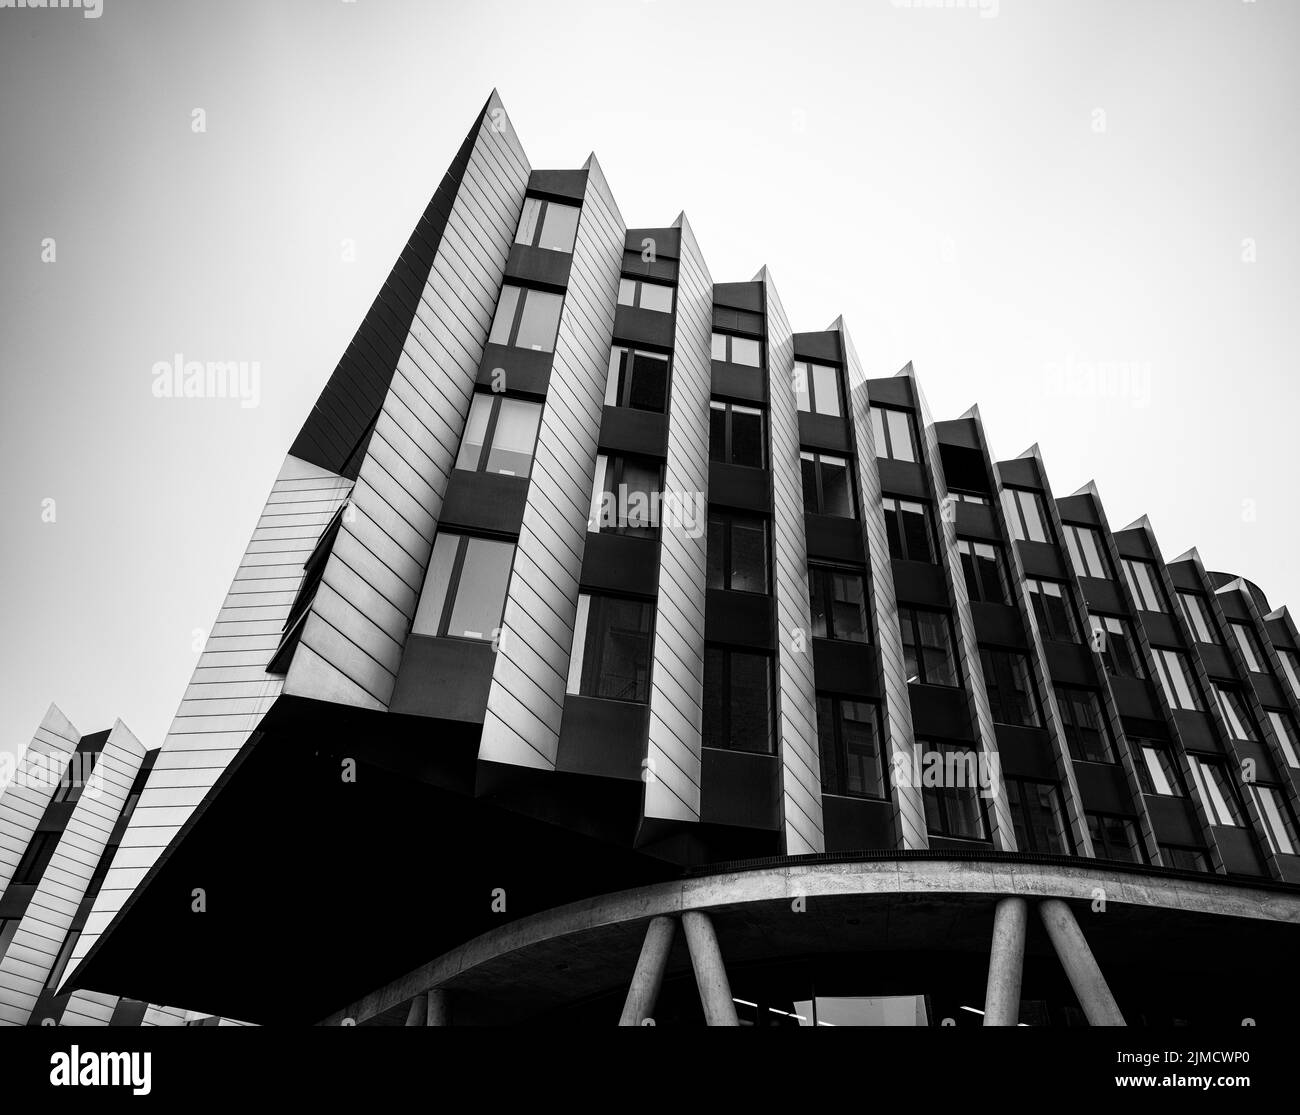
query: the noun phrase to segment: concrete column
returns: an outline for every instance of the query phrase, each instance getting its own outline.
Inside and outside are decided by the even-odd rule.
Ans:
[[[657,916],[649,923],[619,1023],[620,1026],[639,1026],[647,1018],[652,1017],[655,1005],[662,983],[675,932],[675,922],[671,917]]]
[[[706,1020],[708,1026],[739,1026],[728,980],[714,928],[707,914],[695,910],[683,914],[681,919]]]
[[[1024,898],[1009,897],[1001,900],[996,905],[984,1010],[984,1026],[1017,1026],[1027,923],[1027,904]]]
[[[427,993],[421,993],[414,996],[410,1002],[405,1026],[409,1027],[426,1025],[427,1005]]]
[[[427,994],[427,1009],[425,1025],[430,1026],[451,1026],[450,993],[444,990],[432,989]]]
[[[1039,903],[1038,912],[1051,940],[1054,950],[1064,969],[1090,1025],[1097,1026],[1122,1026],[1126,1024],[1073,914],[1067,904],[1059,899],[1048,899]]]

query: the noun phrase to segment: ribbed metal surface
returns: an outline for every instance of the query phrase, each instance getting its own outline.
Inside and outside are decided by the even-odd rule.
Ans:
[[[57,706],[51,704],[15,769],[14,776],[0,796],[0,897],[4,894],[56,789],[57,781],[79,741],[79,734]],[[48,775],[42,783],[39,776]]]

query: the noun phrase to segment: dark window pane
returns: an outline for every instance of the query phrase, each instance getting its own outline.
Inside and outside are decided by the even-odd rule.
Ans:
[[[816,513],[820,511],[817,484],[817,468],[815,459],[808,455],[801,455],[801,472],[804,506],[805,512]]]
[[[722,589],[726,588],[725,573],[725,564],[726,560],[725,543],[728,524],[726,518],[711,512],[708,517],[707,536],[707,587],[711,589]]]
[[[731,463],[752,467],[763,467],[763,425],[761,413],[736,408],[732,408],[730,417],[731,421]]]
[[[583,695],[619,700],[643,702],[648,699],[648,683],[650,640],[650,606],[640,602],[593,596],[589,607],[582,690]]]
[[[922,506],[915,504],[902,504],[901,519],[906,557],[910,560],[924,562],[932,562],[934,558],[931,546],[926,513]]]
[[[727,424],[727,413],[724,407],[715,406],[710,408],[710,459],[714,461],[725,462],[727,450],[726,440]]]
[[[668,360],[639,352],[631,355],[632,379],[628,402],[631,408],[663,413],[665,408],[668,372]]]
[[[736,521],[732,528],[730,588],[739,591],[766,593],[768,588],[767,531],[765,522],[755,521]]]
[[[856,574],[832,573],[829,578],[832,597],[833,619],[833,638],[867,642],[867,625],[865,611],[865,595],[862,577]]]
[[[725,664],[725,653],[720,649],[706,646],[704,659],[702,737],[703,746],[726,747],[727,743],[724,738],[726,719],[724,712],[727,701],[724,672]]]
[[[840,726],[842,735],[844,758],[844,792],[850,795],[884,798],[883,772],[874,706],[864,702],[841,701],[840,706]]]
[[[770,753],[772,748],[771,683],[771,661],[767,656],[735,652],[730,654],[730,697],[729,710],[731,722],[729,746],[734,750]]]
[[[822,514],[853,518],[854,512],[851,483],[846,462],[840,458],[820,457],[820,464],[822,483],[823,501]]]

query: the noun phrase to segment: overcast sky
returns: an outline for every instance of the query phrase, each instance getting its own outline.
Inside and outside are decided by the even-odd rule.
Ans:
[[[1059,497],[1095,478],[1114,528],[1148,513],[1168,559],[1197,544],[1208,566],[1248,575],[1278,604],[1300,602],[1295,556],[1296,356],[1300,349],[1299,3],[1237,0],[997,0],[943,11],[886,0],[836,4],[638,0],[590,3],[105,0],[99,19],[74,10],[0,10],[0,483],[4,505],[1,748],[22,748],[52,700],[86,733],[123,718],[148,746],[160,745],[284,453],[491,89],[498,87],[534,167],[577,167],[595,149],[629,225],[666,225],[685,209],[717,281],[747,280],[768,263],[795,329],[820,330],[842,312],[870,375],[889,376],[911,359],[936,417],[955,417],[978,401],[997,457],[1016,456],[1037,440]],[[152,368],[180,353],[187,360],[258,361],[260,400],[154,398]]]

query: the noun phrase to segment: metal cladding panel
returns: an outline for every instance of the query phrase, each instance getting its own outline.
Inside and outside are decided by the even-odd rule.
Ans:
[[[825,851],[815,685],[812,656],[810,601],[801,474],[800,441],[796,401],[792,387],[794,344],[789,322],[766,267],[760,274],[765,289],[769,390],[770,459],[773,482],[774,589],[777,618],[777,706],[782,774],[783,816],[787,855],[805,854]]]
[[[16,767],[12,779],[0,795],[0,897],[4,894],[21,860],[52,797],[72,752],[76,749],[80,735],[60,710],[51,704]]]
[[[495,93],[484,113],[462,177],[365,454],[352,496],[353,512],[342,525],[285,684],[286,693],[374,709],[387,709],[415,610],[501,285],[531,168]]]
[[[878,643],[882,683],[884,728],[888,736],[891,772],[913,769],[914,731],[887,533],[883,512],[882,495],[866,379],[848,331],[840,324],[857,450],[857,467],[864,541],[871,572],[871,621]],[[896,837],[904,850],[928,849],[928,835],[921,787],[909,779],[906,784],[891,774],[890,785],[893,798]]]
[[[74,806],[65,829],[0,964],[0,1025],[26,1025],[64,943],[75,915],[129,795],[145,753],[144,747],[119,720],[108,736],[89,781]],[[65,970],[65,978],[72,968],[71,961]]]
[[[140,1024],[143,1027],[183,1026],[187,1022],[188,1012],[182,1009],[150,1004],[146,1010]]]
[[[947,486],[940,464],[938,434],[919,387],[909,374],[916,404],[918,424],[921,428],[923,456],[936,506],[941,510],[936,527],[943,573],[954,607],[957,658],[964,685],[964,691],[979,744],[997,776],[991,780],[990,817],[994,848],[1006,851],[1016,851],[1015,833],[1009,803],[1001,776],[997,740],[972,617],[968,592],[958,551],[955,519],[948,509],[956,505],[949,500]]]
[[[120,997],[91,991],[77,991],[70,996],[58,1024],[62,1026],[108,1026]]]
[[[707,532],[702,522],[698,532],[687,530],[685,524],[661,528],[658,612],[655,622],[644,817],[696,821],[700,818],[701,747]],[[664,491],[688,499],[707,494],[709,458],[709,403],[711,391],[712,279],[684,214],[679,220],[681,238]]]
[[[523,517],[507,593],[479,752],[480,760],[545,769],[555,769],[583,560],[626,227],[595,158],[588,161],[588,175]]]
[[[264,618],[257,621],[219,621],[212,628],[189,685],[84,928],[68,970],[79,962],[245,743],[282,691],[284,678],[264,670],[276,649],[307,561],[321,533],[350,492],[352,481],[289,455],[282,466],[220,612],[254,610]],[[269,530],[293,530],[292,536],[278,539],[284,548],[271,556],[250,548]],[[270,558],[279,563],[269,575],[264,560]],[[269,583],[277,586],[269,599],[262,588]],[[292,595],[279,590],[284,583],[292,583]],[[170,771],[184,770],[180,782]]]

